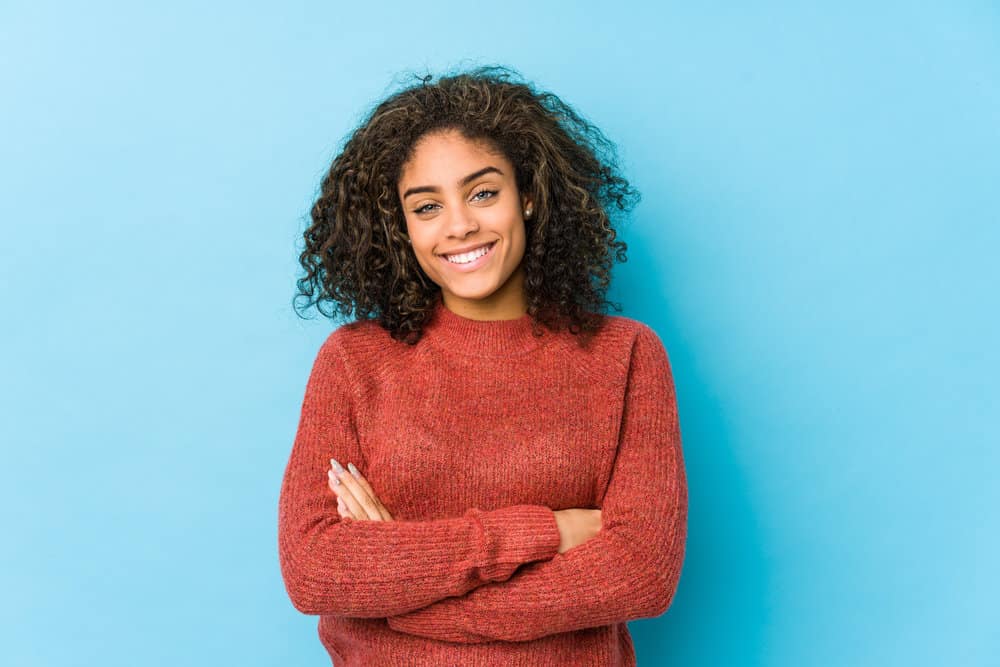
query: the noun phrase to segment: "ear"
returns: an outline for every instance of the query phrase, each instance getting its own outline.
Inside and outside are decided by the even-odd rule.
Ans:
[[[533,201],[530,195],[526,194],[522,196],[522,212],[529,209],[534,209]]]

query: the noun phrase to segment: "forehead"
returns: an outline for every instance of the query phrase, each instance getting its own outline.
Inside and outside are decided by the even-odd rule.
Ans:
[[[508,177],[512,173],[511,165],[497,149],[484,140],[469,140],[457,131],[444,131],[427,134],[416,142],[412,154],[401,170],[399,187],[403,188],[407,185],[453,185],[458,178],[484,166],[491,165],[499,167]]]

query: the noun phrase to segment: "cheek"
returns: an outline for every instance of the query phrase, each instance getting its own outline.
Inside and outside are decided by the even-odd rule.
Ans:
[[[526,248],[526,231],[525,227],[522,223],[514,229],[512,233],[512,247],[516,249],[519,255],[523,254]]]
[[[421,243],[419,239],[413,239],[413,243],[411,247],[411,252],[414,256],[425,272],[436,271],[436,264],[438,260],[431,250],[431,246],[424,243]]]

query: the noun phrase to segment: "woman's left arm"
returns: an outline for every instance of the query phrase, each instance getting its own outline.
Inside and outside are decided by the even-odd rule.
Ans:
[[[687,490],[674,385],[667,353],[654,330],[642,324],[634,341],[618,448],[610,481],[602,505],[602,530],[592,539],[550,559],[521,566],[509,579],[480,586],[462,596],[444,598],[422,608],[387,618],[390,627],[400,632],[453,642],[526,641],[552,634],[661,615],[668,609],[676,591],[684,558],[687,527]]]

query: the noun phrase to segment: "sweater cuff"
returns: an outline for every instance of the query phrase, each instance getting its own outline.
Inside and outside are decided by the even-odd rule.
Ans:
[[[513,505],[490,511],[469,510],[482,526],[482,547],[478,564],[483,578],[489,581],[507,580],[518,566],[528,562],[550,559],[558,553],[561,537],[554,513],[549,507],[541,505]]]

